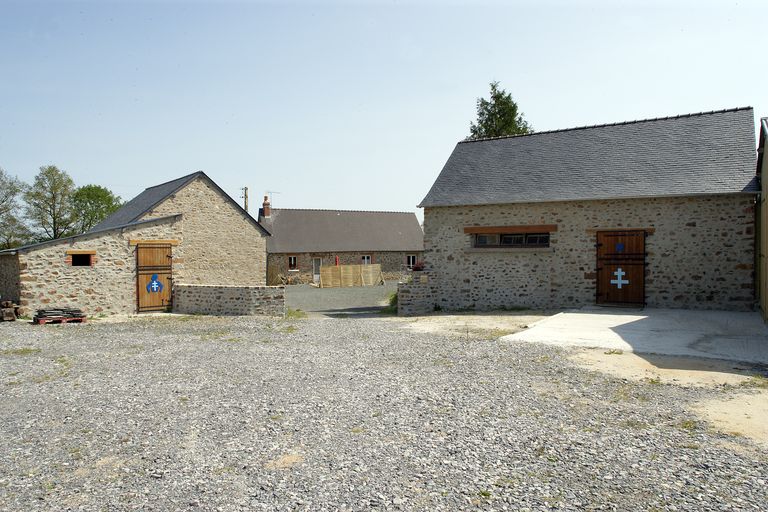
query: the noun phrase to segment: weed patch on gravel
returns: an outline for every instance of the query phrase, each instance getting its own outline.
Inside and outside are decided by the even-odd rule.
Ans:
[[[27,348],[10,349],[0,350],[0,356],[28,356],[40,353],[41,349],[37,348],[33,348],[25,347]]]

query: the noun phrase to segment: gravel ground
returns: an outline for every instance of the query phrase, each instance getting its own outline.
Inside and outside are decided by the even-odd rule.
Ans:
[[[729,391],[619,380],[572,366],[564,350],[545,345],[504,343],[479,337],[468,339],[410,332],[388,319],[359,318],[280,321],[250,318],[146,317],[131,322],[37,327],[20,323],[0,323],[0,510],[455,510],[459,509],[510,510],[765,510],[767,498],[768,453],[744,438],[714,433],[686,409],[694,402]]]
[[[366,287],[334,288],[317,288],[307,285],[296,285],[286,286],[286,303],[287,307],[308,312],[321,313],[332,316],[355,314],[369,314],[378,310],[387,302],[390,294],[397,291],[397,283],[389,280],[385,285]]]

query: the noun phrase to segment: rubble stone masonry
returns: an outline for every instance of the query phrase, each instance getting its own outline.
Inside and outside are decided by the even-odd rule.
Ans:
[[[285,289],[281,286],[227,286],[205,285],[190,285],[182,284],[174,286],[173,310],[178,313],[191,314],[222,315],[259,315],[285,317]]]
[[[436,306],[446,310],[471,308],[488,309],[521,306],[536,308],[579,307],[595,303],[596,281],[596,230],[647,229],[645,290],[647,306],[654,307],[739,310],[751,310],[754,306],[754,253],[755,234],[754,197],[748,193],[691,197],[651,198],[425,208],[425,261],[429,276],[429,286],[419,284],[418,301],[409,298],[408,308],[414,311],[432,310]],[[551,232],[550,248],[475,249],[471,247],[471,235],[463,233],[466,226],[548,225],[557,224],[557,231]]]
[[[116,229],[91,235],[84,235],[73,240],[67,239],[18,253],[21,314],[32,315],[37,309],[55,307],[67,307],[80,308],[89,315],[104,313],[132,314],[136,312],[136,247],[130,244],[130,240],[140,239],[151,240],[181,240],[183,219],[144,223],[131,228]],[[66,252],[73,250],[87,250],[95,252],[91,266],[71,266],[71,257]],[[174,272],[183,273],[183,245],[173,247]]]
[[[266,285],[266,237],[247,217],[245,213],[241,211],[202,178],[198,178],[155,207],[143,219],[160,217],[182,213],[184,220],[184,273],[176,278],[175,283],[248,286]]]
[[[20,298],[19,275],[19,259],[17,254],[5,254],[0,256],[0,301],[12,301],[17,304]]]

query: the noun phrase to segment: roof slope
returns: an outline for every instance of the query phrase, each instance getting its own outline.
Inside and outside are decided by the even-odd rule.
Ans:
[[[750,192],[756,192],[754,123],[752,107],[537,133],[526,135],[459,142],[431,189],[421,203],[421,207],[644,197]]]
[[[423,251],[423,233],[414,213],[404,212],[386,212],[364,211],[289,209],[272,209],[270,218],[263,218],[260,214],[260,220],[273,235],[267,239],[267,253],[341,252],[348,251]]]
[[[269,235],[268,231],[260,224],[233,199],[201,170],[171,181],[145,189],[142,193],[130,200],[118,210],[96,225],[88,232],[101,231],[115,227],[127,225],[137,221],[156,206],[193,181],[198,178],[204,179],[237,209],[264,234]]]
[[[147,188],[141,193],[126,203],[119,209],[93,227],[90,231],[97,231],[123,225],[129,224],[137,220],[149,211],[155,206],[170,196],[204,173],[200,172],[196,172],[177,179],[155,186]]]

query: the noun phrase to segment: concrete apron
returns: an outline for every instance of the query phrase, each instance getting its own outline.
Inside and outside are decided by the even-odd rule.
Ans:
[[[534,324],[527,330],[503,337],[504,341],[538,342],[562,346],[616,349],[631,352],[709,358],[763,364],[768,364],[768,327],[757,312],[700,311],[664,309],[614,309],[590,307],[582,309],[563,312]]]

